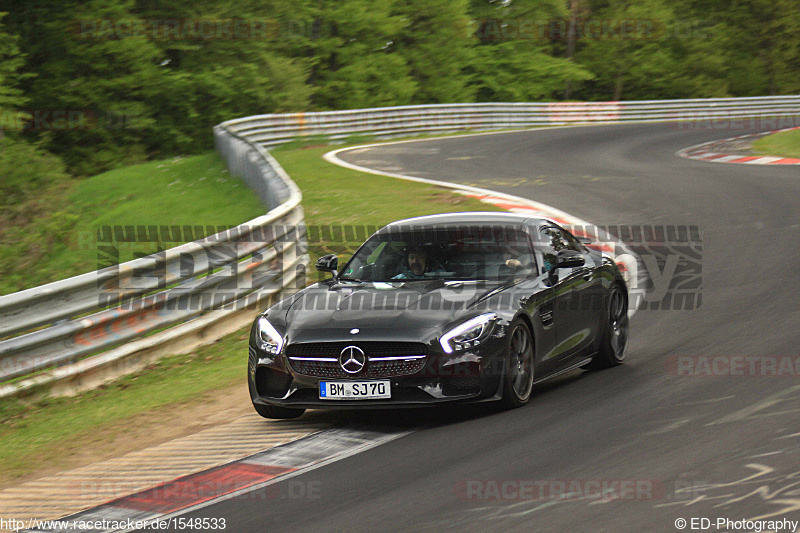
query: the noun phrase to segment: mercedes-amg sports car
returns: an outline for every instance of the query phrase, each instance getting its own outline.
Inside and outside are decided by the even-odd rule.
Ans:
[[[255,411],[267,418],[294,418],[308,408],[411,407],[450,402],[499,401],[511,408],[527,404],[534,384],[576,368],[602,368],[622,363],[628,336],[628,294],[625,282],[615,263],[552,221],[518,214],[473,212],[426,216],[393,222],[372,235],[340,270],[336,255],[321,256],[315,267],[333,277],[305,288],[259,315],[252,326],[249,342],[248,384]]]

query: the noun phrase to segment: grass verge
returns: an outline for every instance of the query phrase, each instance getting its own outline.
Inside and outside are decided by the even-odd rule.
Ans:
[[[65,469],[80,463],[80,451],[90,447],[94,455],[100,457],[115,452],[115,436],[130,432],[131,419],[146,426],[149,421],[163,416],[164,411],[175,411],[236,386],[246,387],[244,380],[246,364],[246,334],[240,331],[191,354],[167,358],[143,371],[77,397],[41,400],[30,403],[0,399],[0,445],[4,451],[0,463],[0,486],[56,468]],[[307,224],[313,228],[347,225],[353,227],[381,226],[396,219],[442,212],[498,209],[473,199],[428,185],[357,172],[327,163],[320,157],[332,147],[277,149],[274,154],[303,192]],[[130,209],[121,201],[115,205],[114,200],[125,197],[114,191],[115,180],[106,178],[111,191],[104,190],[100,180],[93,185],[92,195],[105,201],[109,212],[95,212],[92,224],[150,223],[146,213]],[[345,253],[360,241],[343,238],[338,240],[311,242],[312,262],[319,254],[332,252]],[[163,167],[164,162],[150,164],[148,172],[152,173],[165,168],[178,171],[177,175],[167,174],[173,182],[187,176],[209,175],[209,171],[196,167],[187,175],[179,164]],[[194,162],[219,169],[218,164],[207,154]],[[147,212],[155,217],[170,206],[162,204],[162,208],[153,208]],[[219,223],[233,224],[248,219],[245,215],[237,220],[226,219]],[[129,176],[130,169],[118,169],[118,176]]]
[[[498,208],[442,188],[376,175],[359,172],[327,163],[322,157],[331,147],[312,146],[304,148],[278,148],[272,152],[275,157],[302,190],[310,251],[313,258],[329,253],[344,255],[352,254],[373,230],[395,220],[436,213],[481,210],[498,210]]]
[[[0,279],[0,294],[6,294],[87,272],[98,267],[98,251],[95,240],[96,232],[104,226],[149,225],[193,225],[234,226],[263,214],[264,210],[257,199],[241,180],[231,177],[217,153],[209,152],[198,156],[180,157],[117,169],[86,179],[74,179],[54,185],[35,198],[0,214],[0,270],[5,273]],[[181,243],[171,242],[125,243],[117,247],[120,263]],[[110,257],[103,256],[104,265],[108,263]]]
[[[162,418],[164,409],[176,413],[194,403],[208,401],[216,392],[230,388],[243,381],[246,367],[246,333],[237,332],[192,353],[166,358],[138,373],[124,377],[98,389],[71,398],[51,398],[28,403],[14,399],[0,401],[0,442],[4,451],[0,463],[0,486],[6,486],[33,473],[64,469],[81,463],[84,450],[90,449],[93,457],[103,457],[121,446],[116,440],[118,436],[128,439],[137,426],[148,425],[147,415]],[[172,414],[170,424],[180,419]]]
[[[768,135],[754,142],[753,147],[756,153],[764,155],[796,158],[800,158],[800,128],[792,130]]]

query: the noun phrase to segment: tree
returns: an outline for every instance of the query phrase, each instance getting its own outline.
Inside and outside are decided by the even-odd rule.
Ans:
[[[410,104],[417,88],[406,62],[397,52],[397,39],[404,26],[403,18],[392,13],[392,0],[346,0],[336,3],[307,0],[283,11],[278,22],[283,38],[278,45],[284,55],[302,58],[311,66],[308,81],[313,90],[312,102],[317,109],[341,109]]]
[[[66,175],[62,161],[38,146],[20,139],[19,134],[31,116],[20,108],[28,103],[18,85],[27,77],[19,72],[24,64],[24,58],[19,49],[17,36],[5,32],[2,23],[5,13],[0,13],[0,204],[3,208],[3,214],[8,217],[1,226],[8,226],[8,219],[20,219],[15,206],[21,203],[52,183],[66,179]],[[12,135],[6,136],[3,130],[9,130]]]
[[[746,2],[730,0],[720,2],[718,13],[726,32],[729,70],[729,82],[732,92],[744,95],[797,94],[800,90],[800,47],[797,36],[800,32],[800,14],[796,0],[754,0]]]
[[[0,138],[3,138],[3,129],[18,129],[25,119],[27,115],[19,109],[27,102],[19,86],[22,77],[19,71],[24,63],[24,58],[19,49],[17,36],[5,32],[3,26],[3,19],[7,13],[0,13]]]
[[[478,43],[475,47],[471,65],[471,86],[477,89],[477,101],[527,101],[548,100],[560,97],[566,85],[593,78],[590,72],[570,59],[556,56],[558,41],[550,40],[555,32],[562,29],[556,25],[565,21],[565,12],[559,2],[534,2],[528,1],[500,2],[477,0],[472,3],[473,26]],[[563,29],[558,37],[565,37],[567,32]]]
[[[613,1],[607,4],[597,3],[591,6],[591,18],[580,22],[582,29],[579,33],[575,58],[578,63],[592,69],[596,81],[586,85],[593,97],[613,100],[668,97],[675,84],[675,76],[679,60],[674,56],[668,39],[675,17],[674,12],[661,0],[642,0],[637,2]]]
[[[470,78],[467,70],[471,61],[472,49],[475,39],[470,35],[467,0],[397,0],[394,11],[405,22],[396,42],[397,53],[404,58],[410,68],[411,76],[419,86],[414,98],[415,103],[473,102],[475,89],[469,85]]]
[[[190,2],[158,0],[101,0],[52,2],[48,0],[30,0],[12,6],[9,22],[20,35],[28,57],[25,70],[39,75],[22,87],[30,95],[31,107],[46,114],[52,110],[83,116],[85,120],[50,131],[47,147],[63,156],[72,170],[80,174],[93,174],[117,165],[140,161],[152,156],[200,151],[209,148],[213,124],[240,115],[306,108],[310,92],[305,84],[306,69],[303,63],[276,54],[271,50],[275,37],[230,32],[231,25],[248,17],[260,5],[225,1]],[[33,130],[28,134],[36,138],[41,133]]]
[[[171,31],[152,31],[148,40],[162,58],[160,65],[160,84],[149,86],[145,91],[145,101],[159,116],[161,128],[151,139],[151,150],[161,149],[166,152],[202,150],[208,146],[212,125],[240,116],[288,111],[300,111],[308,108],[311,90],[306,84],[308,66],[304,61],[287,57],[276,51],[281,35],[270,17],[274,12],[269,3],[250,1],[216,0],[137,0],[134,15],[152,25],[160,21],[177,26]]]
[[[93,174],[121,162],[142,160],[147,154],[142,139],[155,130],[157,126],[144,101],[145,90],[160,83],[158,51],[145,40],[120,38],[109,21],[130,20],[134,0],[121,0],[111,3],[100,0],[51,2],[46,0],[28,0],[13,5],[8,17],[9,25],[17,31],[27,55],[25,71],[38,75],[25,81],[23,88],[30,100],[31,109],[46,117],[57,113],[78,118],[60,122],[45,120],[35,121],[27,136],[37,138],[46,133],[47,148],[61,155],[73,170],[81,174]]]

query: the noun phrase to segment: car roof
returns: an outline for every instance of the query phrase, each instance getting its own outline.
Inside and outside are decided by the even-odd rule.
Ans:
[[[396,229],[408,227],[414,227],[449,226],[466,224],[470,225],[477,224],[522,224],[528,221],[539,220],[546,221],[547,219],[540,217],[533,217],[527,214],[500,212],[459,212],[430,215],[410,218],[392,222],[383,229]]]

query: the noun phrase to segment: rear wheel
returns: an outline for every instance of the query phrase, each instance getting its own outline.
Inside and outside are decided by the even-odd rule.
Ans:
[[[524,405],[529,401],[533,387],[534,375],[534,353],[533,340],[529,329],[522,321],[518,320],[512,324],[509,340],[509,351],[506,371],[504,377],[504,388],[502,402],[504,406],[512,408]]]
[[[627,294],[622,286],[615,284],[611,290],[605,325],[599,351],[589,366],[593,368],[606,368],[619,365],[624,361],[627,344],[629,327],[628,308],[628,301]]]

